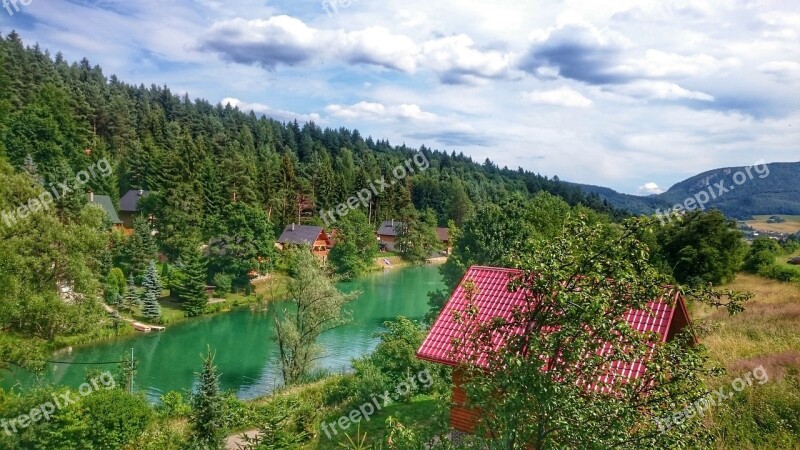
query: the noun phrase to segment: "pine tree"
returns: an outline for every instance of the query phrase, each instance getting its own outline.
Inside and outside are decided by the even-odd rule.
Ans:
[[[160,305],[158,302],[158,298],[160,297],[162,288],[158,275],[155,263],[155,261],[151,261],[144,279],[143,285],[142,306],[142,314],[146,319],[155,321],[159,319],[161,314]]]
[[[203,313],[208,301],[205,289],[206,285],[207,270],[205,262],[198,253],[195,251],[187,254],[183,262],[183,266],[176,287],[176,293],[178,298],[184,305],[187,315],[191,317],[200,315]]]
[[[197,389],[192,396],[192,412],[191,423],[192,427],[191,438],[191,448],[203,450],[215,450],[221,448],[226,434],[226,415],[224,399],[219,386],[220,375],[214,363],[214,355],[209,347],[207,355],[203,359],[203,370],[198,374]]]
[[[135,281],[132,273],[128,279],[127,286],[124,295],[120,304],[120,309],[125,309],[129,311],[132,311],[134,307],[139,305],[140,301],[139,295],[137,294]]]

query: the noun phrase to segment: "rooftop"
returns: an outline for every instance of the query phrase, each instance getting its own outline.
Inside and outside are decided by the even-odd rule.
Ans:
[[[283,244],[313,245],[319,236],[324,231],[323,227],[317,226],[290,224],[285,229],[277,241],[278,243]]]

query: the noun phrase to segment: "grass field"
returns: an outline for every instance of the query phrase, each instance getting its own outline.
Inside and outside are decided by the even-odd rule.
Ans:
[[[795,233],[800,231],[800,216],[784,215],[779,216],[786,220],[786,222],[780,223],[766,223],[770,216],[771,215],[764,215],[760,216],[754,216],[754,220],[746,221],[745,223],[755,229],[761,231],[784,233]]]
[[[692,318],[695,323],[706,322],[711,330],[700,338],[700,342],[707,347],[712,358],[728,371],[727,375],[708,384],[713,388],[730,386],[731,381],[762,365],[769,377],[769,381],[763,385],[755,384],[741,392],[707,418],[707,424],[717,436],[717,448],[739,448],[743,449],[772,448],[800,449],[800,360],[800,286],[766,279],[757,276],[740,274],[736,281],[722,288],[752,292],[754,296],[742,314],[730,316],[724,311],[701,307],[693,307]]]

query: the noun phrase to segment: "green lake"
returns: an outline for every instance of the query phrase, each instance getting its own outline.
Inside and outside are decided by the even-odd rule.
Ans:
[[[209,345],[216,351],[216,363],[221,373],[221,388],[235,391],[240,398],[247,399],[264,395],[281,383],[274,332],[274,312],[283,302],[273,302],[267,312],[252,312],[246,308],[227,313],[195,319],[169,326],[164,332],[153,332],[75,348],[70,353],[62,352],[55,356],[54,360],[78,363],[116,361],[133,349],[134,355],[140,362],[135,380],[136,389],[144,392],[153,401],[167,391],[186,391],[191,390],[196,372],[201,368],[201,356]],[[428,311],[427,292],[443,287],[437,265],[389,270],[339,285],[345,291],[359,290],[363,293],[346,308],[352,312],[352,322],[323,334],[320,339],[325,355],[315,367],[339,372],[349,370],[351,360],[371,352],[377,344],[374,334],[383,329],[382,324],[399,316],[420,320]],[[43,382],[75,387],[83,383],[86,369],[116,370],[116,364],[101,366],[70,364],[53,364],[42,377]],[[21,385],[28,388],[34,381],[32,377],[18,374]],[[9,388],[10,377],[6,377],[4,387]]]

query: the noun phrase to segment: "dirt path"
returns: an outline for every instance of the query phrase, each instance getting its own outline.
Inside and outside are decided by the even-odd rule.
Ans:
[[[226,440],[226,444],[225,446],[226,450],[237,450],[241,449],[245,442],[242,438],[243,435],[245,435],[249,438],[253,438],[259,435],[259,429],[254,429],[243,432],[240,432],[234,435],[229,436]]]

